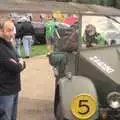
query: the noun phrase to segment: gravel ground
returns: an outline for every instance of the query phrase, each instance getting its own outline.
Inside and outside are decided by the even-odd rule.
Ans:
[[[43,56],[40,56],[32,58],[26,60],[27,66],[26,71],[25,69],[22,73],[22,90],[20,93],[19,103],[18,114],[18,120],[54,120],[53,109],[54,88],[54,80],[51,66],[49,65],[47,57]]]

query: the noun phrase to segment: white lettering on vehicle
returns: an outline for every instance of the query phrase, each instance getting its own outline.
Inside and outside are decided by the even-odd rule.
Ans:
[[[94,57],[90,57],[88,58],[92,61],[101,68],[101,69],[110,74],[111,73],[115,71],[115,70],[102,61],[96,56],[92,56]]]

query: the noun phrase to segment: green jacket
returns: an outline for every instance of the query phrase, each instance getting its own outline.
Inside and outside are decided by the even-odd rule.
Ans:
[[[104,36],[102,34],[98,34],[95,38],[97,42],[97,44],[104,45],[106,44],[106,40]]]
[[[89,44],[94,43],[101,45],[105,45],[106,43],[106,38],[103,34],[95,33],[97,34],[90,36],[86,36],[88,35],[84,34],[83,41],[81,41],[85,44]]]
[[[56,24],[54,20],[50,20],[45,23],[46,33],[46,39],[48,39],[54,36],[55,31],[56,27],[55,29]]]

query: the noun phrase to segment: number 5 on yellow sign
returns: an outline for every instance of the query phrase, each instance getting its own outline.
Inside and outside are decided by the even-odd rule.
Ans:
[[[79,95],[74,97],[74,98],[71,103],[71,110],[73,115],[77,118],[81,120],[83,120],[90,119],[96,112],[97,106],[96,99],[92,96],[88,94],[81,94]]]

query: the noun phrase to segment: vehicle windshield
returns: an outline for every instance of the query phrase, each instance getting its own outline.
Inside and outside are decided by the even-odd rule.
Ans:
[[[102,46],[106,45],[111,46],[115,44],[120,44],[120,17],[106,16],[82,16],[82,36],[81,34],[82,40],[82,47],[84,48],[89,47]]]
[[[82,15],[82,22],[81,21],[80,24],[82,23],[83,24],[79,26],[79,16],[74,14],[73,15],[61,14],[61,17],[59,14],[59,17],[57,19],[56,16],[52,16],[56,19],[56,24],[57,28],[59,28],[68,29],[73,27],[77,30],[78,30],[80,26],[81,26],[80,32],[78,32],[79,36],[81,31],[81,37],[80,41],[82,48],[88,48],[102,46],[111,46],[116,44],[120,44],[120,17],[118,16],[104,16],[86,15]],[[44,27],[44,23],[46,20],[46,16],[49,16],[46,14],[39,14],[38,13],[36,17],[35,14],[27,14],[29,13],[23,14],[24,15],[12,13],[11,15],[15,20],[19,22],[19,21],[23,21],[24,16],[27,16],[28,19],[31,15],[32,17],[30,18],[33,18],[32,23],[35,28],[41,28],[41,26]],[[40,20],[40,16],[42,15],[43,17],[44,22],[41,22]],[[61,18],[62,15],[62,21],[60,18]]]

